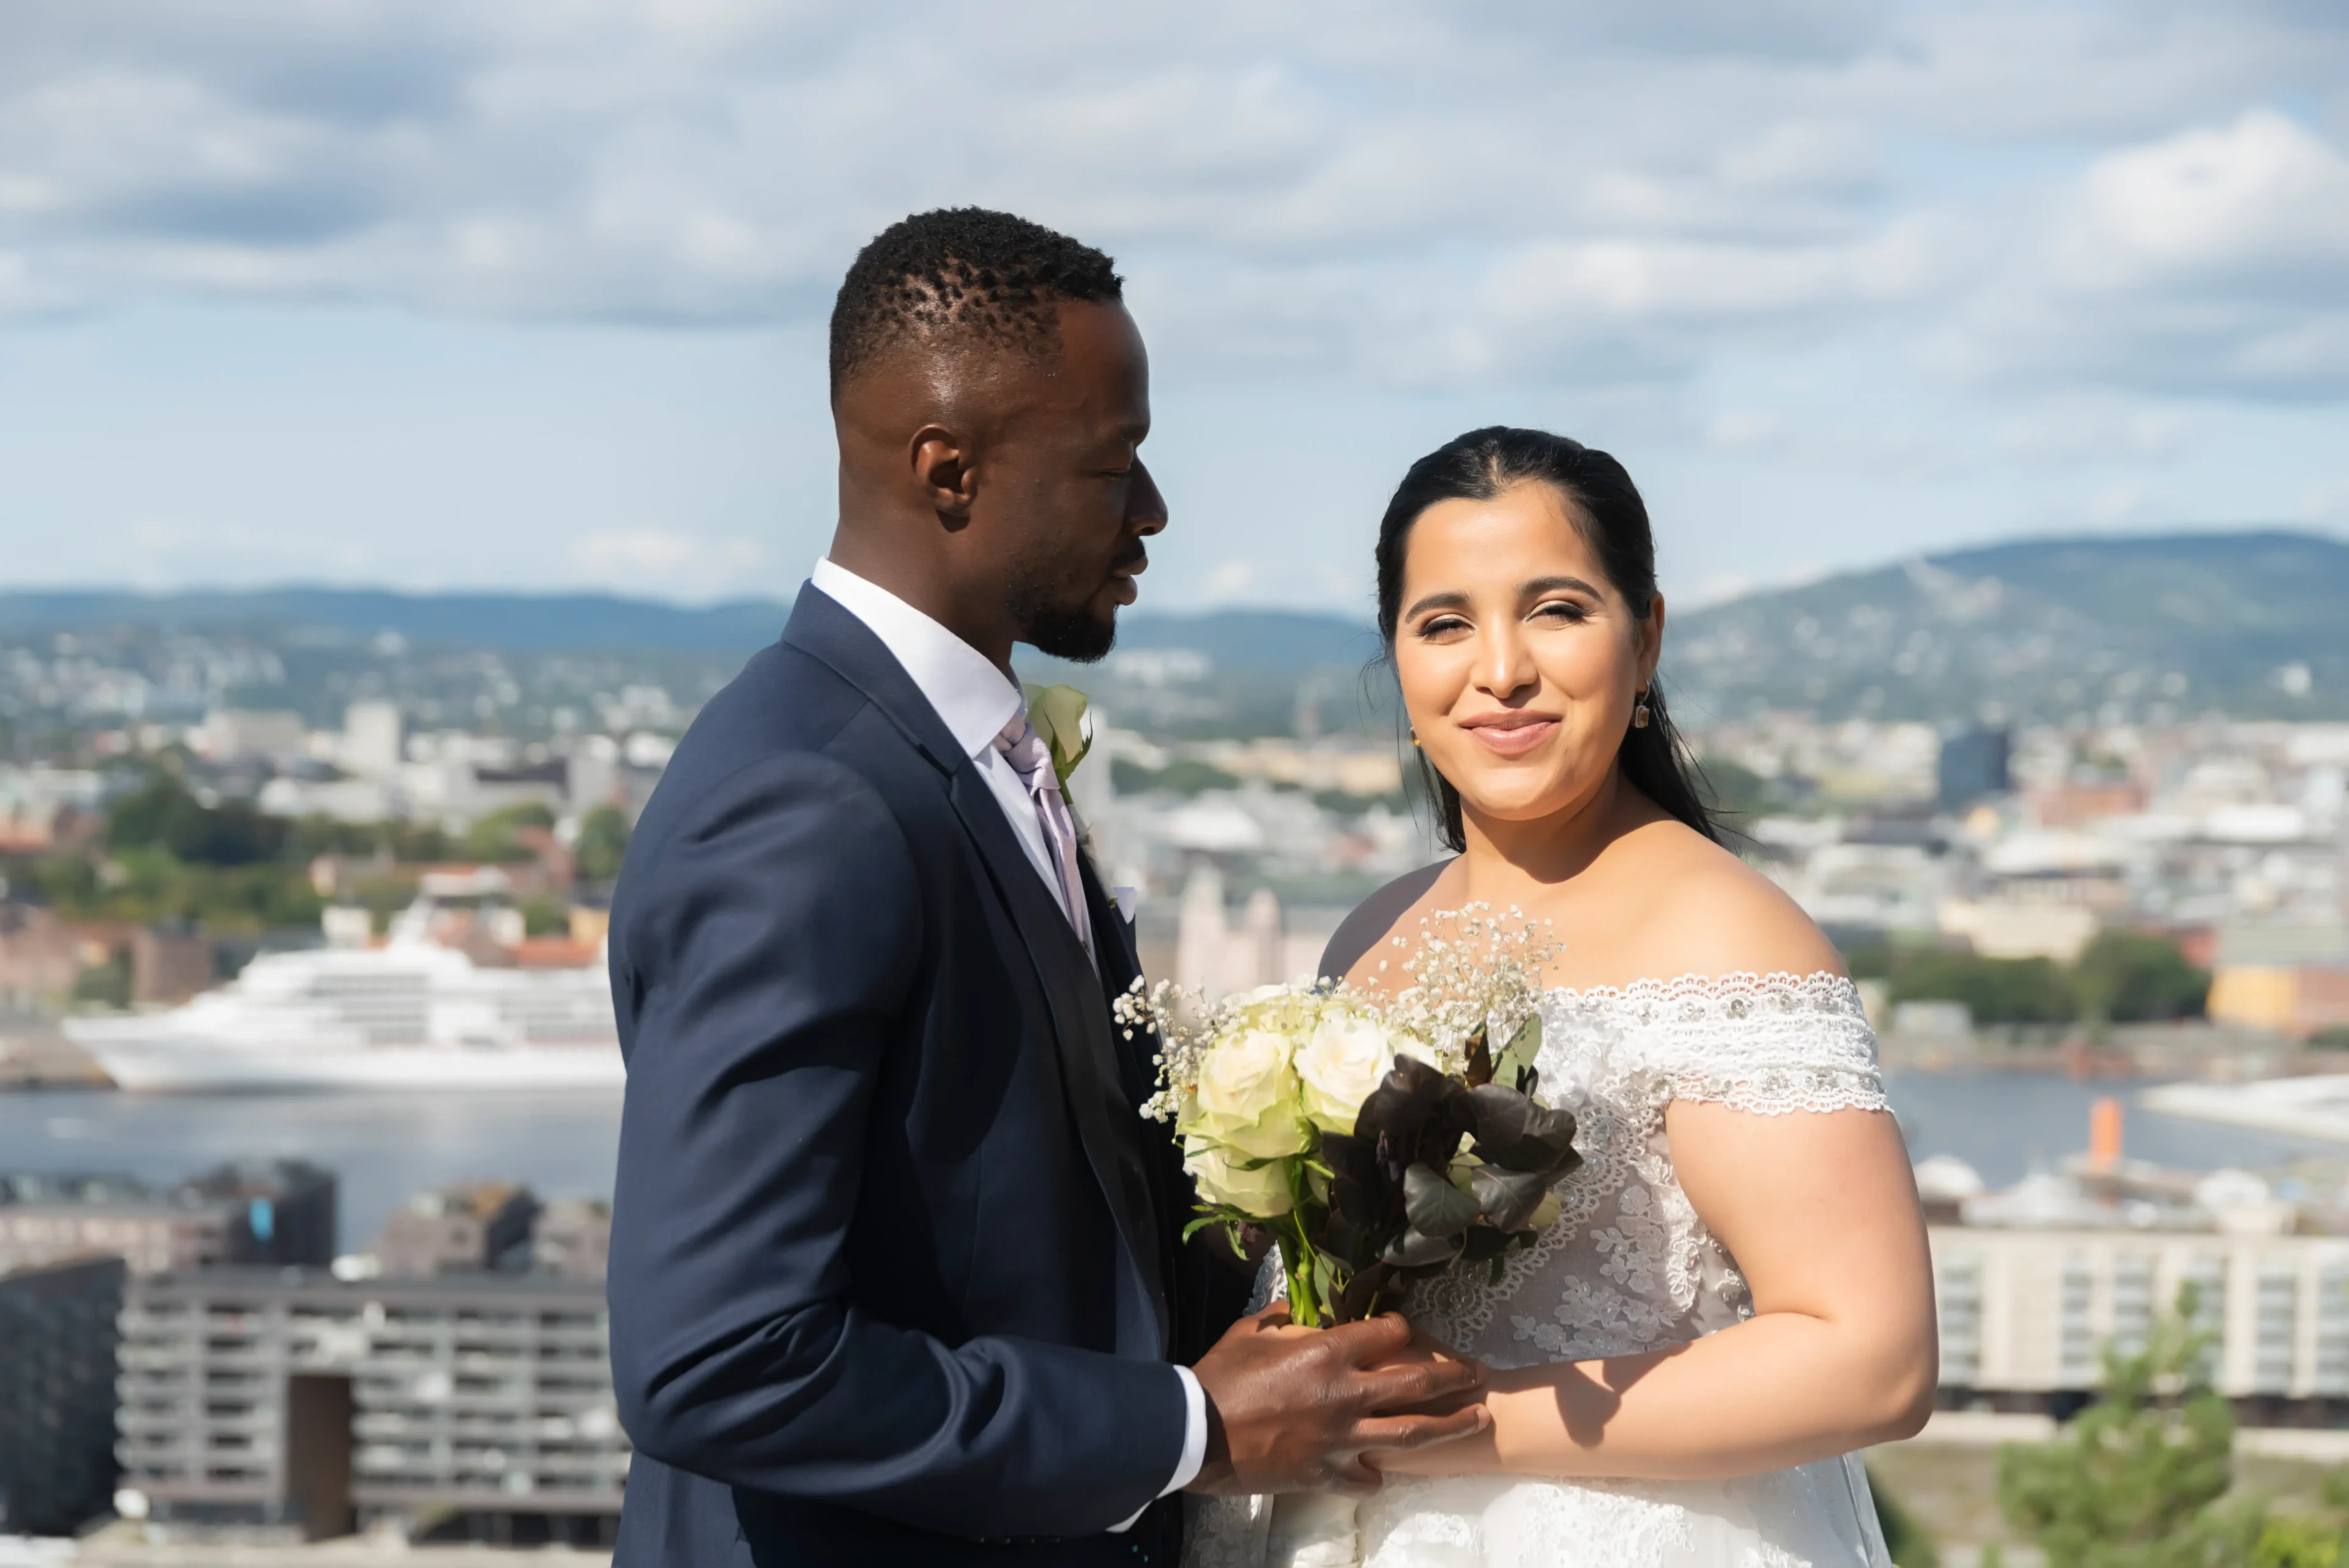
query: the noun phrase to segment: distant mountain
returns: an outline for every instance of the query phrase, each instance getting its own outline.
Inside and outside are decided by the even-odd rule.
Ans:
[[[412,644],[531,651],[627,649],[745,655],[778,637],[790,611],[787,602],[752,598],[693,608],[608,595],[409,594],[376,590],[292,587],[249,591],[204,591],[154,595],[106,591],[0,591],[0,635],[83,630],[113,625],[206,631],[239,628],[362,642],[392,632]],[[1299,670],[1362,663],[1376,649],[1369,625],[1316,614],[1278,610],[1224,610],[1188,615],[1140,612],[1122,619],[1120,647],[1129,649],[1197,648],[1224,668]]]
[[[1829,715],[1948,722],[1991,712],[2054,722],[2097,714],[2151,720],[2220,711],[2243,716],[2349,718],[2349,542],[2308,533],[2265,532],[2028,540],[1914,559],[1673,615],[1664,668],[1677,712],[1698,724],[1768,709],[1804,709]],[[415,646],[543,653],[630,650],[735,661],[778,636],[789,606],[758,598],[693,608],[606,595],[421,594],[298,587],[150,596],[109,591],[0,593],[0,639],[113,627],[214,631],[245,628],[280,644],[364,646],[388,631]],[[1339,692],[1327,672],[1357,670],[1378,651],[1368,619],[1283,610],[1228,609],[1189,614],[1142,611],[1123,619],[1121,649],[1197,649],[1243,687],[1249,673],[1306,675]],[[1261,693],[1268,714],[1287,714],[1293,681]],[[1113,670],[1067,678],[1113,682]]]
[[[1121,618],[1118,645],[1122,649],[1192,649],[1206,652],[1217,666],[1227,669],[1297,670],[1361,666],[1379,652],[1379,639],[1368,618],[1357,620],[1325,614],[1278,610],[1230,609],[1186,614],[1145,611]]]
[[[2081,716],[2156,720],[2220,711],[2240,717],[2349,718],[2349,542],[2307,533],[2264,532],[2029,540],[1936,556],[1744,597],[1673,618],[1664,666],[1678,710],[1697,723],[1771,708],[1803,709],[1825,714],[1946,721],[1991,713],[2056,722]]]
[[[378,590],[290,587],[248,591],[201,591],[155,595],[107,591],[22,591],[0,593],[0,634],[129,626],[192,631],[233,628],[326,633],[357,642],[392,632],[414,644],[492,649],[509,651],[619,648],[717,653],[747,653],[779,635],[788,607],[773,601],[750,599],[693,608],[607,595],[409,594]]]

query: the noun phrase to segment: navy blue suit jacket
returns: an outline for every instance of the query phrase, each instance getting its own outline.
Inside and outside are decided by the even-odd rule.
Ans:
[[[1180,1536],[1171,1499],[1123,1536],[1102,1532],[1151,1502],[1178,1464],[1185,1403],[1169,1356],[1190,1360],[1235,1316],[1246,1289],[1174,1241],[1193,1199],[1167,1135],[1135,1114],[1150,1089],[1149,1039],[1123,1040],[1105,1000],[1138,972],[1126,926],[1086,868],[1100,965],[1096,972],[975,766],[876,636],[824,594],[804,588],[782,636],[706,707],[677,751],[634,836],[615,901],[609,961],[627,1077],[610,1261],[611,1348],[622,1420],[636,1446],[618,1545],[619,1564],[1170,1563]]]

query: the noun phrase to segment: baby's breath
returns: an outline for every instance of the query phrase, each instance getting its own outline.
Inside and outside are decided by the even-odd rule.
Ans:
[[[1163,981],[1148,987],[1140,977],[1112,1002],[1112,1015],[1129,1040],[1141,1030],[1154,1031],[1161,1047],[1154,1058],[1161,1087],[1141,1109],[1145,1118],[1173,1121],[1196,1086],[1203,1059],[1217,1042],[1245,1029],[1267,1029],[1301,1039],[1327,1009],[1376,1017],[1391,1032],[1416,1039],[1435,1052],[1442,1070],[1455,1074],[1464,1067],[1467,1038],[1481,1025],[1504,1039],[1539,1006],[1541,971],[1558,950],[1547,921],[1532,923],[1515,906],[1497,918],[1482,903],[1424,916],[1419,950],[1401,965],[1412,982],[1392,997],[1343,983],[1268,987],[1212,1002],[1203,991]]]

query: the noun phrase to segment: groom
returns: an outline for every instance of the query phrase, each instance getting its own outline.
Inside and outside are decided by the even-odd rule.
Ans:
[[[1015,641],[1071,659],[1102,657],[1167,514],[1137,450],[1149,428],[1146,356],[1107,256],[1017,217],[968,209],[908,218],[865,247],[841,288],[831,327],[832,399],[840,451],[838,530],[781,636],[708,705],[679,747],[635,836],[615,904],[609,963],[628,1072],[610,1268],[611,1345],[623,1420],[636,1447],[617,1550],[619,1564],[1173,1564],[1181,1542],[1174,1491],[1367,1489],[1366,1449],[1445,1440],[1478,1429],[1482,1413],[1387,1414],[1472,1386],[1473,1367],[1380,1364],[1408,1338],[1396,1317],[1319,1334],[1239,1314],[1247,1282],[1205,1241],[1179,1241],[1193,1196],[1166,1134],[1135,1114],[1152,1087],[1151,1043],[1113,1027],[1107,1002],[1138,973],[1129,928],[1085,857],[1009,667]]]

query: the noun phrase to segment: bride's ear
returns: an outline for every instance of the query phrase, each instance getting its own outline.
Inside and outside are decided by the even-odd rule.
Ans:
[[[1638,625],[1635,634],[1641,687],[1645,688],[1652,683],[1659,664],[1665,621],[1665,602],[1661,591],[1651,597],[1648,616]]]

